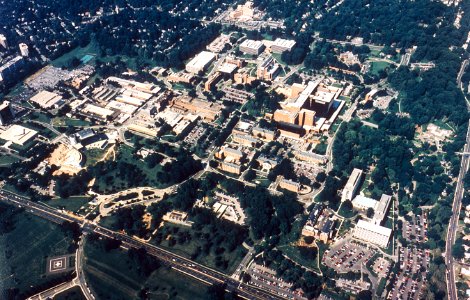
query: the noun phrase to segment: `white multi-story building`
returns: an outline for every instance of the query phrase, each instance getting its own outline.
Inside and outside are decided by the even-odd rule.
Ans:
[[[353,233],[353,237],[364,241],[370,243],[374,244],[385,249],[388,245],[389,241],[392,234],[392,229],[385,227],[369,222],[363,220],[359,220],[355,228]]]
[[[197,55],[189,62],[187,63],[186,67],[186,71],[193,74],[198,74],[198,73],[203,71],[216,59],[216,55],[214,53],[206,51],[202,51]]]
[[[240,44],[239,49],[242,52],[253,55],[258,55],[263,51],[265,47],[263,43],[260,41],[258,41],[247,39]]]
[[[358,169],[354,169],[351,174],[342,192],[342,201],[348,200],[352,200],[357,191],[358,188],[361,182],[362,174],[362,170]]]
[[[293,40],[289,40],[278,38],[273,42],[273,43],[271,46],[271,51],[274,53],[282,53],[286,51],[291,51],[295,45],[297,43]]]

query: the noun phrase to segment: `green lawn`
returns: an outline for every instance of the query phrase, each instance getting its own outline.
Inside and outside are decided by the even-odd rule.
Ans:
[[[60,198],[52,199],[46,202],[47,205],[57,208],[64,209],[70,211],[75,212],[79,211],[81,207],[87,204],[91,199],[89,196],[71,196],[73,197],[65,198]]]
[[[10,165],[18,161],[19,161],[19,159],[15,157],[11,156],[7,154],[1,154],[0,157],[0,166],[5,165]]]
[[[92,290],[98,299],[136,299],[140,290],[144,288],[148,288],[150,293],[150,299],[205,299],[206,289],[204,285],[177,272],[162,266],[153,272],[150,276],[146,277],[142,275],[137,271],[136,267],[130,260],[125,250],[120,249],[111,251],[107,253],[100,247],[88,241],[85,245],[85,253],[86,257],[84,269],[87,279]]]
[[[379,75],[377,74],[382,70],[383,70],[389,66],[390,64],[387,62],[381,61],[377,61],[379,62],[371,62],[370,64],[370,68],[369,72],[375,75]]]
[[[52,124],[55,126],[69,126],[76,127],[89,126],[92,124],[88,121],[81,120],[79,119],[65,118],[61,118],[57,117],[52,120]]]
[[[21,212],[11,217],[15,225],[13,230],[1,236],[0,237],[0,247],[2,250],[0,253],[0,262],[2,266],[0,273],[4,279],[3,283],[6,288],[17,288],[20,294],[29,293],[33,292],[32,287],[39,289],[50,281],[59,278],[64,275],[46,275],[47,258],[53,256],[68,254],[75,250],[70,249],[71,244],[71,240],[65,236],[60,227],[56,224],[25,212]],[[0,215],[0,218],[5,219],[7,215]],[[4,277],[13,274],[11,277]]]
[[[37,112],[31,112],[33,113],[29,114],[27,119],[30,120],[34,120],[45,123],[49,123],[51,122],[51,118],[47,115],[43,113]]]

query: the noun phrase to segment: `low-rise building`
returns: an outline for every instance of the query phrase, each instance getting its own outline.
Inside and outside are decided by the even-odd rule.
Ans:
[[[82,114],[89,117],[103,121],[109,120],[119,115],[119,112],[109,109],[101,107],[96,105],[90,104],[86,104],[82,110],[79,112]]]
[[[313,208],[309,215],[307,221],[302,230],[302,236],[310,236],[315,238],[325,243],[331,241],[334,235],[336,222],[334,218],[331,213],[324,209],[324,205],[317,203]]]
[[[223,161],[222,160],[219,164],[219,168],[224,171],[238,175],[242,174],[241,173],[241,166],[237,164],[232,163]]]
[[[271,141],[275,140],[276,135],[275,131],[270,130],[255,126],[252,130],[252,135],[256,137],[260,138],[266,141]]]
[[[37,136],[38,132],[29,128],[18,125],[15,124],[8,128],[7,130],[0,132],[0,139],[16,144],[21,146],[25,144],[29,141]]]
[[[258,143],[259,141],[255,138],[251,137],[250,135],[242,134],[233,134],[232,137],[234,142],[245,146],[251,147],[255,147]]]
[[[292,192],[297,193],[299,192],[301,188],[301,184],[297,182],[285,178],[281,178],[279,182],[279,187],[283,189],[285,189]]]
[[[181,72],[176,72],[178,73],[173,73],[168,77],[168,81],[172,82],[181,83],[186,83],[190,84],[194,82],[195,81],[195,77],[193,74],[189,73]]]
[[[47,91],[41,91],[31,98],[30,101],[38,105],[43,109],[47,109],[60,106],[62,103],[63,105],[63,100],[62,96],[58,95],[58,94]]]
[[[210,52],[218,53],[224,50],[226,44],[230,42],[230,36],[225,34],[222,34],[218,37],[207,46],[207,50],[212,51]]]
[[[375,212],[373,219],[373,222],[378,225],[379,225],[386,219],[388,210],[389,209],[392,198],[392,196],[384,194],[382,194],[382,195],[374,210]]]
[[[316,163],[323,164],[327,162],[328,160],[326,156],[311,152],[298,150],[299,151],[294,151],[294,157],[302,161],[305,161],[311,163]]]

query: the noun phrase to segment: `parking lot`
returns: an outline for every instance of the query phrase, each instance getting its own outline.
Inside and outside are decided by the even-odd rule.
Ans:
[[[427,216],[424,212],[423,214],[417,216],[413,215],[403,222],[403,232],[402,234],[405,239],[410,242],[417,242],[419,243],[427,241]]]
[[[387,276],[388,273],[391,265],[390,261],[382,257],[380,257],[376,259],[372,266],[372,268],[375,274],[382,278]]]
[[[388,299],[396,300],[403,299],[411,299],[416,300],[420,299],[426,283],[426,274],[430,259],[428,250],[422,250],[415,247],[400,248],[400,271],[397,275],[394,286],[388,296]]]
[[[280,296],[290,299],[307,299],[303,297],[301,291],[293,291],[289,288],[293,285],[284,281],[276,276],[276,272],[273,270],[257,264],[253,263],[247,271],[251,278],[250,284],[263,288],[268,289],[272,292],[276,292]]]
[[[359,272],[361,269],[361,264],[363,268],[367,262],[376,254],[375,250],[369,249],[366,247],[353,242],[346,241],[332,247],[323,254],[322,263],[340,273],[355,272]]]

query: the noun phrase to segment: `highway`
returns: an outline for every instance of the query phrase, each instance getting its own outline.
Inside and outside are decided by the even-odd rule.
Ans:
[[[445,261],[447,269],[446,273],[446,277],[448,296],[448,300],[458,300],[454,268],[454,262],[452,254],[452,247],[455,241],[455,238],[458,226],[459,217],[461,209],[461,203],[464,192],[463,180],[468,169],[470,158],[468,155],[462,155],[461,164],[454,196],[452,211],[452,215],[449,221],[449,223],[446,240],[445,257]],[[470,120],[466,138],[466,142],[463,153],[470,151]]]
[[[67,221],[79,224],[83,229],[84,233],[89,233],[93,232],[99,235],[121,241],[123,246],[128,248],[143,249],[150,255],[154,256],[164,264],[184,274],[209,285],[214,284],[226,284],[227,291],[236,291],[239,296],[246,299],[285,299],[270,292],[241,282],[232,278],[228,275],[194,262],[188,259],[156,246],[136,239],[126,234],[122,234],[102,227],[86,220],[78,216],[64,213],[60,211],[29,200],[25,198],[4,190],[0,190],[0,201],[22,208],[36,215],[56,223],[60,223]],[[79,280],[82,281],[83,273],[79,271]]]

